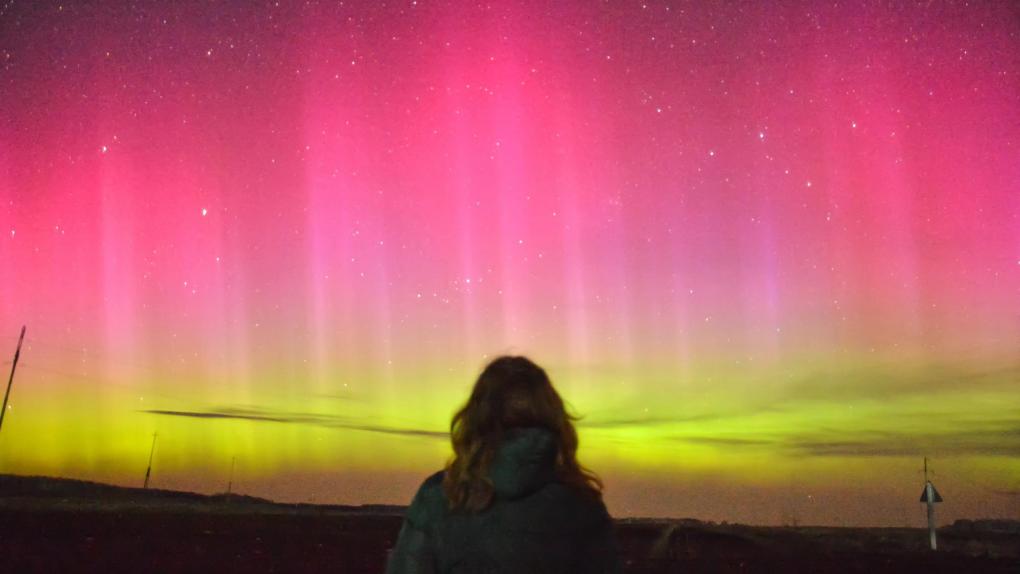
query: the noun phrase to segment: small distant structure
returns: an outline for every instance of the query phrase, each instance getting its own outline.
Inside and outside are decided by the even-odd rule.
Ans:
[[[236,460],[236,456],[232,457],[232,462],[229,480],[228,481],[227,493],[228,497],[232,494],[232,485]]]
[[[3,402],[2,410],[0,410],[0,427],[2,427],[3,420],[7,410],[8,405],[8,401],[13,383],[15,373],[27,327],[23,325],[20,334],[15,354],[13,360],[10,375]]]
[[[934,504],[943,502],[942,497],[935,488],[933,484],[928,478],[928,471],[927,456],[924,459],[924,470],[925,484],[919,501],[926,503],[930,545],[931,550],[937,550],[936,530],[935,521]]]
[[[157,437],[157,433],[153,432],[153,439],[150,450],[150,455],[147,468],[143,485],[143,489],[147,489],[149,485],[152,464],[154,451],[155,446]]]

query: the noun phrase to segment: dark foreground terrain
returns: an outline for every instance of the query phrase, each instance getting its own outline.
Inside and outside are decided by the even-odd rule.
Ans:
[[[357,507],[278,504],[250,497],[212,496],[154,490],[130,489],[77,481],[0,475],[0,570],[12,572],[300,572],[380,573],[400,526],[402,508],[386,506]],[[1020,530],[1017,522],[997,521],[962,522],[940,530],[940,552],[926,551],[926,532],[916,528],[776,528],[710,524],[687,520],[632,520],[618,521],[617,533],[628,574],[659,572],[862,572],[867,574],[913,572],[938,573],[1020,572]]]

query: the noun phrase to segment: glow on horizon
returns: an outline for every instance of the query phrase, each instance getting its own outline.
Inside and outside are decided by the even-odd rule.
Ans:
[[[10,6],[0,17],[0,266],[0,355],[26,323],[29,333],[0,441],[0,472],[42,473],[133,484],[143,475],[152,432],[159,432],[153,484],[217,492],[235,456],[241,490],[284,500],[403,503],[449,453],[443,433],[485,360],[505,352],[528,354],[543,365],[580,415],[581,460],[606,477],[609,508],[616,515],[663,515],[764,523],[917,524],[920,457],[933,457],[944,504],[939,517],[1015,516],[1020,509],[1020,71],[1013,15],[1003,6],[802,7],[621,5],[427,2],[354,6],[281,4],[243,10],[212,6]]]

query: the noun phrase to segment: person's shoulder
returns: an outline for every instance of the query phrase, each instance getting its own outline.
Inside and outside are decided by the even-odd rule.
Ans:
[[[432,490],[437,489],[441,489],[445,474],[445,470],[440,470],[427,477],[423,482],[419,490],[425,489]]]
[[[573,485],[557,480],[546,484],[543,490],[549,492],[551,496],[572,500],[582,506],[594,508],[605,508],[601,493],[588,489],[581,489]]]
[[[442,485],[445,471],[438,471],[425,479],[420,486],[407,512],[407,518],[417,526],[423,527],[440,519],[445,512],[447,507],[445,492]]]
[[[588,493],[581,494],[575,494],[577,503],[576,510],[577,514],[576,517],[578,529],[589,535],[593,533],[602,532],[613,528],[613,520],[601,496]]]
[[[548,485],[545,489],[550,499],[557,500],[559,505],[563,505],[563,511],[572,515],[574,519],[582,524],[594,527],[604,525],[612,520],[607,508],[600,494],[595,494],[589,491],[580,491],[563,483],[555,482]]]

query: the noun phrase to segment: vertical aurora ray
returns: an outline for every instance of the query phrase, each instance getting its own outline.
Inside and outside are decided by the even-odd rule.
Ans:
[[[133,484],[141,481],[152,431],[160,432],[153,484],[207,491],[220,490],[234,456],[240,490],[286,500],[401,502],[448,454],[442,433],[485,359],[506,351],[530,354],[547,368],[580,415],[583,460],[606,477],[610,510],[619,515],[674,515],[733,521],[900,525],[921,516],[915,504],[920,456],[933,456],[947,502],[939,518],[1016,515],[1020,485],[1020,150],[1020,66],[1015,13],[1004,4],[864,6],[509,3],[418,2],[177,6],[146,2],[99,7],[17,2],[0,9],[0,345],[13,346],[21,323],[30,329],[0,444],[0,472],[52,474]]]

